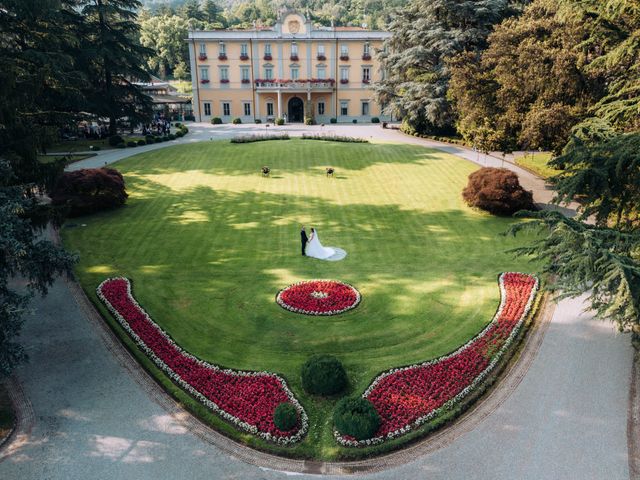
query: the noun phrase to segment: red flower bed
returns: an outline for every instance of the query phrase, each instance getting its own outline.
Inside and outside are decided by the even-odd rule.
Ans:
[[[336,432],[339,443],[350,446],[371,445],[403,434],[438,415],[440,411],[454,405],[482,382],[514,339],[535,298],[538,282],[534,276],[518,273],[503,273],[500,278],[502,298],[501,305],[493,320],[482,332],[452,354],[421,364],[391,370],[378,376],[362,396],[373,403],[381,418],[381,424],[375,438],[358,442],[351,438],[341,436]]]
[[[359,292],[352,286],[341,282],[328,280],[311,280],[297,283],[289,286],[279,292],[276,297],[277,303],[284,308],[293,312],[311,315],[335,315],[357,307],[361,298]]]
[[[138,304],[132,296],[129,281],[125,278],[106,279],[97,289],[98,295],[125,329],[148,356],[175,381],[206,405],[224,418],[241,428],[269,440],[284,444],[292,443],[300,440],[309,425],[306,414],[282,378],[267,372],[247,372],[224,369],[200,360],[181,349],[147,314]],[[292,403],[299,412],[300,424],[288,433],[278,430],[273,421],[273,415],[277,405],[284,402]]]

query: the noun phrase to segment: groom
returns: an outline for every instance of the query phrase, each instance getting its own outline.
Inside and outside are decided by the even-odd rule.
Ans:
[[[306,233],[305,226],[303,225],[300,233],[301,237],[302,255],[305,256],[305,249],[308,238]]]

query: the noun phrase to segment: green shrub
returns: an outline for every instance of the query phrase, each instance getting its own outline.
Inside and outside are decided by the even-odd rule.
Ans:
[[[233,137],[230,141],[230,143],[238,143],[236,144],[245,143],[250,143],[262,141],[277,140],[287,140],[291,137],[285,132],[284,134],[266,135],[245,135]]]
[[[188,127],[184,126],[183,124],[180,128],[181,131],[186,135],[189,131]]]
[[[304,121],[305,125],[313,125],[313,118],[309,117],[305,117]]]
[[[232,124],[242,124],[242,122],[241,118],[237,117],[232,120]]]
[[[177,138],[178,137],[182,137],[186,134],[181,130],[177,130],[175,134]]]
[[[175,134],[172,133],[168,135],[169,140],[175,140],[177,138]]]
[[[169,141],[170,139],[168,135],[164,135],[166,136],[163,136],[159,139],[163,142]]]
[[[342,392],[346,387],[348,382],[346,373],[342,364],[338,359],[330,355],[316,355],[309,358],[302,368],[301,376],[303,388],[309,393],[319,395],[333,395]]]
[[[124,141],[122,137],[118,135],[113,135],[108,138],[108,142],[110,146],[116,146],[121,143],[124,143]]]
[[[312,134],[305,134],[303,133],[301,137],[304,140],[314,140],[329,141],[349,143],[369,143],[368,139],[361,138],[344,136],[334,135]]]
[[[274,123],[277,125],[284,125],[284,118],[279,117],[277,118],[276,118]]]
[[[90,151],[100,151],[101,149],[101,147],[97,145],[90,145],[89,148]]]
[[[130,140],[126,142],[127,147],[136,147],[138,146],[137,142],[133,141],[134,140]]]
[[[377,117],[372,117],[371,119],[371,123],[380,123],[380,119]]]
[[[352,122],[353,123],[355,124],[359,121],[357,119],[353,119]]]
[[[139,146],[143,146],[147,144],[146,140],[142,139],[141,139],[137,141],[137,145]]]
[[[145,138],[147,144],[151,144],[155,143],[155,137],[152,135],[146,135]]]
[[[260,124],[262,123],[261,119],[257,118],[255,120],[255,124]]]
[[[223,123],[221,118],[219,117],[214,117],[211,119],[211,123],[215,125],[218,125]]]
[[[153,139],[154,143],[158,143],[162,142],[162,138],[158,136],[154,136]]]
[[[286,432],[291,430],[297,425],[298,421],[298,413],[296,409],[293,404],[283,402],[278,405],[275,410],[273,419],[276,426],[280,431]]]
[[[175,122],[174,125],[177,128],[181,128],[182,126],[183,125],[179,122]]]
[[[333,419],[336,429],[343,435],[348,435],[360,440],[372,438],[378,430],[381,421],[380,417],[372,403],[368,399],[361,398],[343,398],[337,405],[333,415]]]
[[[117,143],[116,148],[126,148],[126,144],[123,142],[118,144]]]
[[[330,123],[332,124],[336,124],[337,122],[337,118],[334,117],[330,119]]]

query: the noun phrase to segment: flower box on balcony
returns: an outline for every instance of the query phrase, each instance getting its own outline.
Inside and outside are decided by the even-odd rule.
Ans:
[[[363,60],[368,61],[372,59],[370,58],[372,58],[370,54],[363,54],[362,59]]]
[[[341,61],[347,61],[349,60],[349,56],[347,55],[341,55],[340,58]]]
[[[247,54],[243,54],[241,55],[240,56],[240,60],[244,61],[249,60],[249,56]]]
[[[349,80],[347,79],[341,79],[340,82],[342,84],[348,84],[349,82]]]
[[[210,83],[210,80],[208,79],[201,79],[200,83],[202,84],[206,84]]]
[[[324,55],[318,54],[317,56],[317,60],[320,61],[324,61],[326,60],[326,56]]]
[[[367,84],[371,83],[370,82],[370,79],[365,79],[367,78],[363,79],[362,78],[362,83]]]
[[[263,58],[266,61],[271,61],[273,59],[272,55],[268,54],[265,54]]]
[[[227,55],[225,54],[221,54],[218,56],[218,60],[227,60]]]
[[[299,61],[299,59],[298,55],[291,55],[290,58],[291,61]]]
[[[206,54],[200,54],[199,57],[198,57],[200,61],[204,61],[208,58]]]
[[[221,78],[220,83],[225,84],[229,83],[229,79],[222,79]]]
[[[243,84],[249,84],[250,82],[250,80],[248,79],[242,79],[241,82]]]

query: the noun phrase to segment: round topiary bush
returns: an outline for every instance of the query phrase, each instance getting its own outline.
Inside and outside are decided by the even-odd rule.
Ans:
[[[76,171],[63,173],[56,183],[50,195],[53,205],[64,205],[68,207],[70,216],[77,216],[122,206],[128,197],[123,176],[117,170],[110,168],[99,168],[95,169],[83,169]]]
[[[303,366],[301,374],[303,388],[309,393],[317,395],[333,395],[343,391],[346,387],[348,382],[345,370],[341,362],[335,357],[328,355],[316,355],[309,358]]]
[[[533,199],[532,193],[523,189],[516,174],[508,169],[500,168],[485,167],[478,170],[470,175],[467,187],[463,191],[462,195],[467,204],[497,215],[511,215],[520,210],[532,210],[536,209]]]
[[[277,118],[276,118],[274,123],[279,126],[284,125],[284,118],[279,117]]]
[[[276,426],[280,431],[286,432],[291,430],[297,425],[298,421],[298,413],[296,409],[293,404],[283,402],[278,405],[275,410],[273,419]]]
[[[120,143],[124,143],[124,141],[122,137],[118,135],[113,135],[108,138],[108,142],[110,146],[116,146],[120,144]]]
[[[130,140],[126,142],[127,147],[137,147],[137,142],[132,140]]]
[[[362,440],[372,438],[378,430],[381,421],[380,417],[372,403],[368,400],[363,398],[344,398],[338,403],[334,412],[333,418],[335,426],[339,433],[343,435],[348,435],[358,440]]]
[[[141,139],[137,141],[137,145],[139,146],[143,146],[147,144],[147,141],[143,139]]]
[[[221,118],[219,117],[214,117],[211,119],[211,123],[215,125],[218,125],[223,123]]]
[[[232,120],[233,125],[234,124],[242,124],[242,122],[241,118],[237,117]]]

